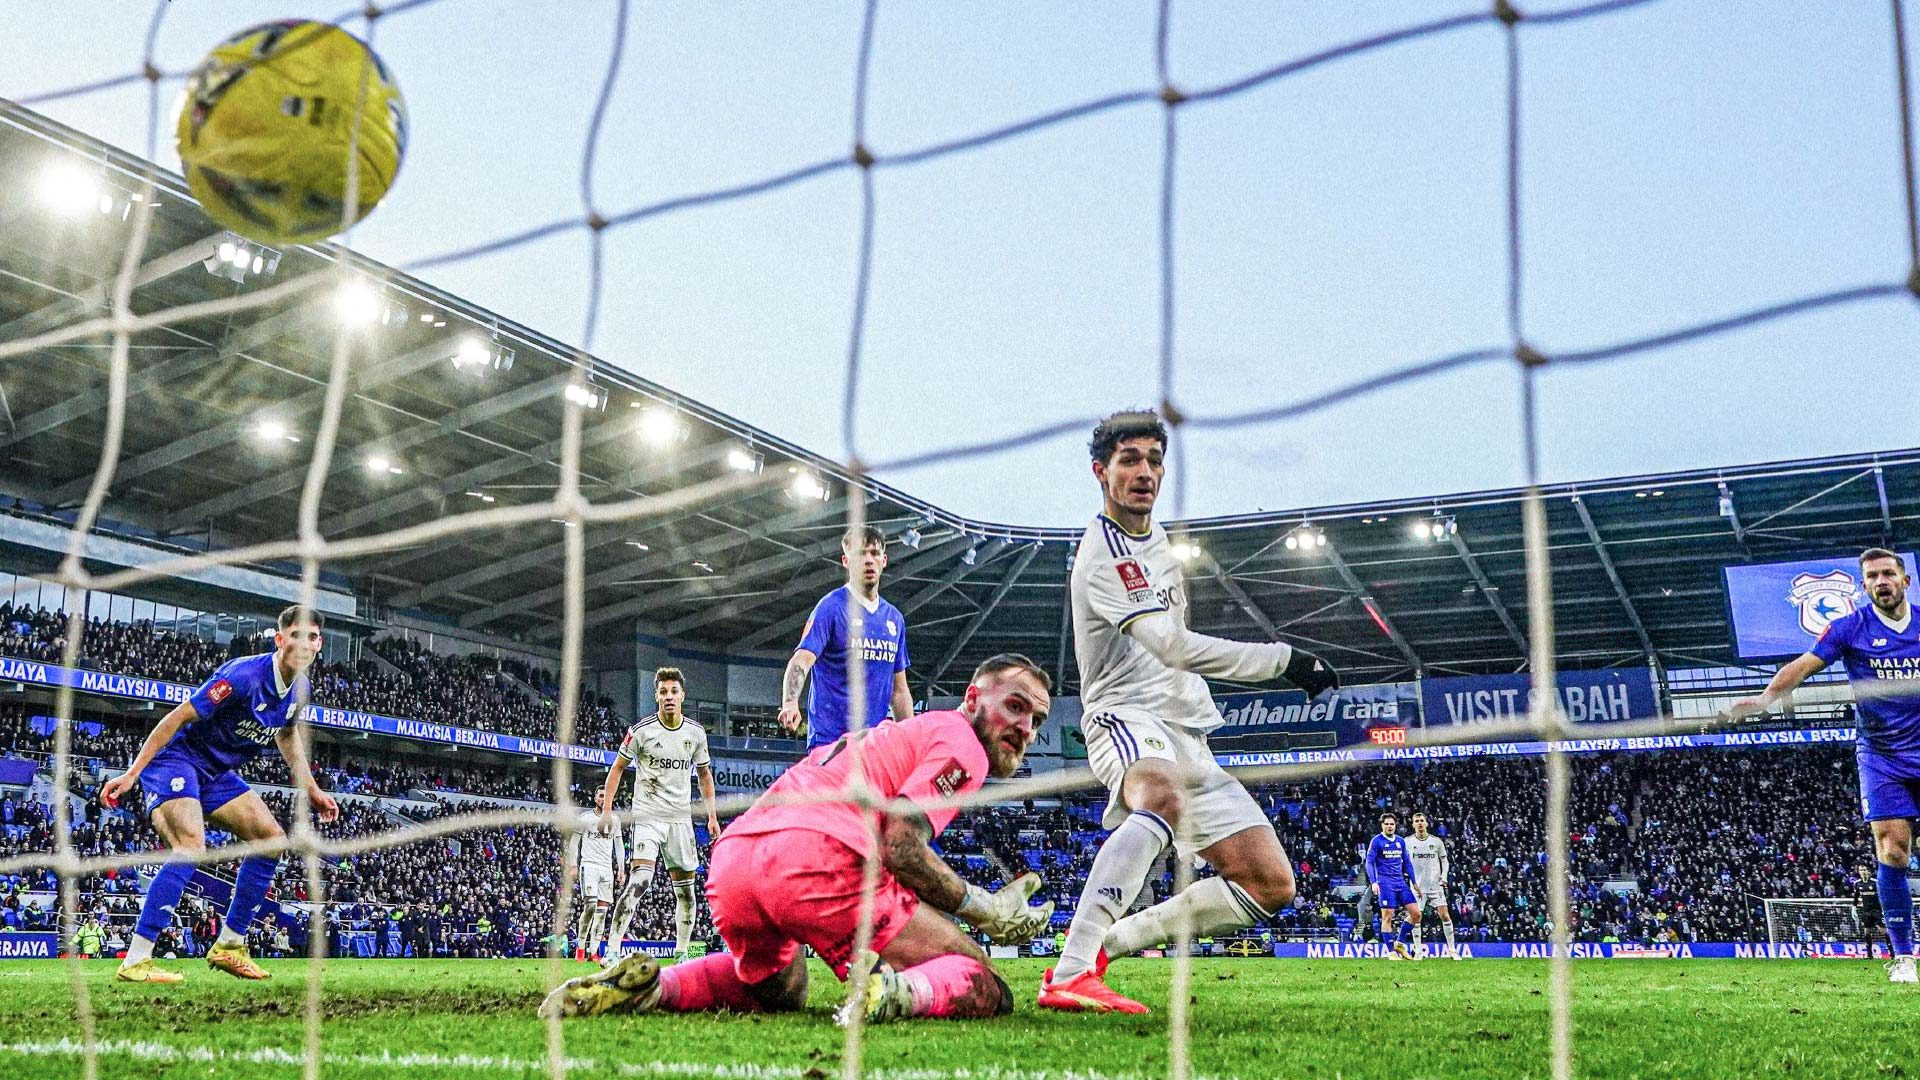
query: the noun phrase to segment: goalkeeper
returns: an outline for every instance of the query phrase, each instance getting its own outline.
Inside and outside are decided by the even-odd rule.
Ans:
[[[901,723],[869,727],[819,747],[785,773],[754,806],[729,826],[712,850],[706,888],[712,914],[727,951],[661,968],[651,957],[635,954],[604,970],[568,981],[547,997],[542,1013],[570,1016],[619,1011],[791,1011],[805,1006],[808,973],[801,945],[808,945],[844,980],[855,961],[864,869],[874,844],[857,805],[833,799],[849,790],[857,742],[862,776],[875,797],[893,804],[876,821],[879,872],[873,899],[870,949],[881,962],[861,1000],[849,999],[839,1012],[843,1023],[862,1011],[872,1023],[912,1016],[974,1018],[1008,1014],[1012,995],[978,944],[940,912],[958,917],[1000,944],[1029,941],[1048,927],[1054,904],[1027,905],[1040,880],[1029,873],[994,894],[960,879],[929,846],[959,813],[944,802],[979,791],[987,777],[1011,777],[1050,706],[1050,678],[1033,660],[1003,653],[978,666],[958,710],[926,713]]]

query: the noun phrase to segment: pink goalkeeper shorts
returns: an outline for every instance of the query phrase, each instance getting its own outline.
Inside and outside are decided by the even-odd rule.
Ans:
[[[732,956],[736,975],[747,984],[762,982],[785,969],[798,956],[801,943],[809,946],[845,980],[858,923],[864,859],[840,841],[809,830],[789,829],[775,833],[723,836],[711,851],[706,890],[714,923]],[[882,869],[874,898],[874,917],[871,950],[880,952],[898,935],[919,905],[918,898]]]

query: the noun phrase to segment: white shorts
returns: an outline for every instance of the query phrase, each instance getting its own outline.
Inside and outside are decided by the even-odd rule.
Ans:
[[[1121,801],[1120,788],[1127,766],[1143,758],[1165,760],[1192,769],[1177,849],[1185,858],[1224,839],[1251,828],[1273,828],[1270,820],[1244,786],[1216,763],[1203,733],[1161,722],[1142,710],[1102,709],[1082,716],[1081,726],[1091,770],[1110,792],[1102,824],[1109,830],[1119,827],[1131,811]]]
[[[1434,887],[1416,889],[1416,896],[1423,908],[1442,907],[1449,906],[1445,887]]]
[[[671,822],[661,821],[635,821],[628,855],[631,862],[663,862],[668,870],[693,871],[699,868],[698,852],[692,823],[689,819]]]
[[[606,903],[613,903],[614,877],[610,869],[603,867],[596,868],[582,868],[580,879],[582,900]]]

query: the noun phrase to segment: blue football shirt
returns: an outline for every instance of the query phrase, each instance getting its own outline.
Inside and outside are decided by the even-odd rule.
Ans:
[[[821,598],[810,617],[798,648],[815,653],[818,659],[813,669],[809,702],[809,748],[833,742],[846,732],[849,725],[849,644],[856,642],[864,661],[865,723],[870,726],[881,721],[888,713],[896,674],[909,668],[905,615],[882,598],[870,613],[845,585]],[[857,623],[849,622],[849,600]]]
[[[1911,683],[1911,693],[1895,697],[1862,697],[1857,704],[1859,743],[1880,754],[1920,755],[1920,629],[1910,607],[1905,628],[1892,627],[1871,603],[1831,622],[1810,651],[1829,665],[1838,660],[1845,663],[1849,681],[1856,689],[1883,690],[1888,682]]]
[[[1413,869],[1403,837],[1397,834],[1391,838],[1382,833],[1371,838],[1366,859],[1366,870],[1370,883],[1380,884],[1384,890],[1392,886],[1406,886],[1411,880]]]
[[[220,666],[188,699],[199,718],[183,727],[163,749],[184,749],[213,772],[229,771],[256,757],[262,748],[273,745],[278,731],[297,716],[297,704],[308,678],[303,673],[284,691],[279,688],[273,652],[231,660]]]

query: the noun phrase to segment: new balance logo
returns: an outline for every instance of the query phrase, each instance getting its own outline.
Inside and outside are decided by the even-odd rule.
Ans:
[[[1888,638],[1874,638],[1871,643],[1872,647],[1883,647],[1887,645]]]

